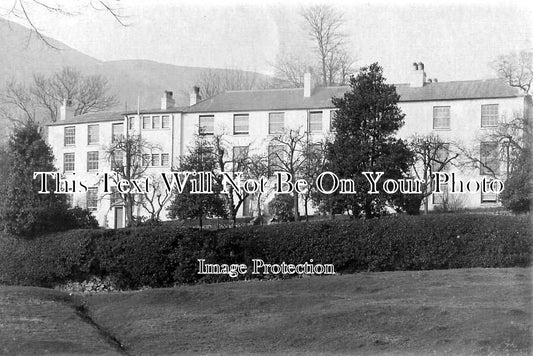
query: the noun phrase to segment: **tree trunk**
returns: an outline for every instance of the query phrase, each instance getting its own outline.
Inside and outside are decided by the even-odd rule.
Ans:
[[[305,212],[305,219],[307,223],[309,221],[308,212],[308,202],[307,200],[309,199],[305,199],[305,208],[304,206]]]
[[[299,217],[298,200],[298,195],[295,191],[293,195],[294,201],[294,206],[293,210],[294,216],[295,221],[299,221]]]

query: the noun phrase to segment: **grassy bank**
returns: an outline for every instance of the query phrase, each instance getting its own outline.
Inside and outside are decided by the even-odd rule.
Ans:
[[[531,351],[531,268],[510,268],[506,269],[472,269],[406,272],[361,273],[350,275],[271,281],[253,281],[191,286],[94,296],[88,297],[87,304],[91,317],[120,340],[132,354],[280,354],[303,354],[418,355],[528,355]]]

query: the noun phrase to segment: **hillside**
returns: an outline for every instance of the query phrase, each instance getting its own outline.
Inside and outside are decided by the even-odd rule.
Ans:
[[[178,105],[184,105],[188,103],[188,94],[198,77],[207,68],[179,66],[146,60],[137,60],[101,61],[80,52],[52,38],[46,39],[58,49],[51,48],[37,38],[28,28],[0,18],[0,46],[3,50],[0,59],[0,91],[4,87],[6,82],[13,78],[21,81],[28,82],[32,80],[33,73],[40,73],[49,74],[59,70],[64,66],[71,66],[76,67],[88,74],[100,74],[108,78],[113,92],[118,96],[119,102],[117,109],[124,109],[127,102],[128,108],[136,107],[139,96],[141,108],[158,107],[164,90],[173,90]],[[261,74],[257,74],[259,78],[266,78]],[[212,69],[216,71],[223,71],[223,69]]]

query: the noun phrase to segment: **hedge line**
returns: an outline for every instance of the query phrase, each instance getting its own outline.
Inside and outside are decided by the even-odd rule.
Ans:
[[[416,217],[408,216],[390,217],[377,220],[329,221],[245,227],[215,231],[200,231],[193,229],[177,229],[171,225],[113,230],[74,230],[50,235],[29,241],[4,236],[0,237],[0,283],[50,286],[70,280],[81,281],[92,276],[111,277],[123,288],[135,288],[143,286],[161,287],[178,284],[230,280],[227,276],[199,276],[197,259],[202,258],[208,263],[251,263],[252,258],[260,258],[269,263],[302,263],[313,259],[315,263],[333,263],[337,272],[438,269],[480,267],[504,267],[529,266],[531,253],[531,233],[527,217],[443,214]]]

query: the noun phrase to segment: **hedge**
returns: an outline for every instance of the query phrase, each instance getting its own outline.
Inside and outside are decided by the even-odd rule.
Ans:
[[[72,230],[27,241],[5,236],[0,237],[0,283],[50,286],[68,281],[81,281],[92,276],[103,278],[110,277],[122,288],[137,288],[143,286],[162,287],[185,283],[213,282],[231,280],[228,276],[204,276],[198,274],[198,259],[203,258],[208,263],[243,263],[250,265],[252,258],[259,258],[268,263],[302,263],[313,259],[315,263],[333,263],[336,272],[414,270],[483,267],[530,267],[531,241],[530,225],[527,217],[463,214],[441,214],[424,216],[401,216],[370,220],[342,221],[328,221],[245,227],[215,231],[201,231],[190,228],[177,228],[172,224],[115,230]]]

